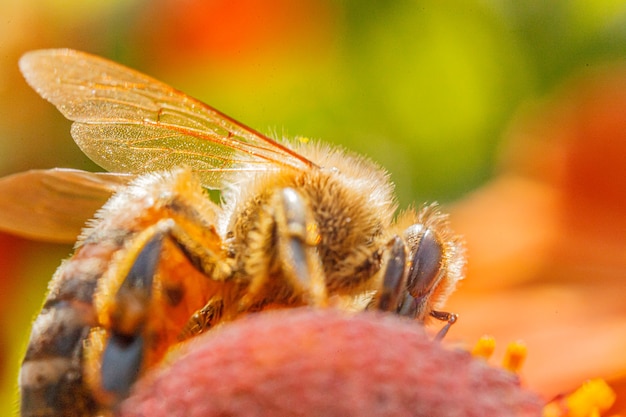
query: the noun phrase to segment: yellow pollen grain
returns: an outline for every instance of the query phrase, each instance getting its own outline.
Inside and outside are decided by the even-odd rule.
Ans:
[[[484,335],[477,341],[471,353],[474,357],[478,357],[486,359],[489,359],[492,355],[495,349],[495,338],[488,335]]]
[[[521,369],[524,362],[527,356],[527,347],[522,341],[517,341],[509,344],[503,360],[502,367],[507,370],[514,373],[518,373]]]
[[[606,382],[602,379],[598,378],[586,382],[579,388],[566,398],[566,403],[569,410],[569,416],[574,417],[600,416],[602,412],[608,410],[613,404],[616,398],[616,394]]]

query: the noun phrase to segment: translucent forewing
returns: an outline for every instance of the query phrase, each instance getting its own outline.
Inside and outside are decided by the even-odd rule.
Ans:
[[[199,176],[205,188],[221,189],[224,173],[232,171],[262,171],[285,167],[303,170],[313,167],[313,163],[284,146],[245,126],[205,104],[154,79],[123,66],[95,56],[67,49],[54,49],[29,52],[20,59],[20,68],[29,84],[43,97],[52,103],[69,119],[75,122],[72,127],[72,136],[81,149],[94,161],[109,171],[139,173],[185,165],[193,169]]]
[[[102,173],[94,173],[77,170],[57,169],[33,170],[5,177],[0,179],[0,230],[43,241],[73,243],[78,235],[86,220],[92,218],[94,214],[110,197],[117,190],[128,183],[135,176],[124,174]]]

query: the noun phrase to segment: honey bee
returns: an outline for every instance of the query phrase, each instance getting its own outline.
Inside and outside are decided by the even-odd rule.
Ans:
[[[61,49],[33,51],[23,56],[19,65],[28,83],[72,122],[71,135],[85,154],[111,173],[93,173],[62,169],[31,171],[0,180],[0,228],[36,238],[65,240],[100,204],[104,204],[79,235],[74,254],[64,261],[53,276],[43,308],[34,323],[19,378],[22,416],[91,416],[111,413],[145,371],[156,366],[176,344],[252,312],[300,306],[341,308],[352,312],[368,309],[387,311],[425,323],[430,317],[447,322],[439,334],[441,338],[458,316],[439,310],[463,274],[464,250],[459,238],[450,230],[447,217],[434,204],[397,214],[393,186],[386,172],[368,159],[317,142],[275,141],[165,84],[116,63],[81,52]],[[215,203],[207,196],[207,189],[221,189],[221,204]],[[29,210],[10,208],[19,197],[25,200]]]

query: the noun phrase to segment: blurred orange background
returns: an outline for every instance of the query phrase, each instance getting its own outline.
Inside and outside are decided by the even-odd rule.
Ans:
[[[9,0],[0,4],[0,96],[0,176],[35,168],[65,167],[98,170],[71,141],[68,122],[25,84],[17,68],[17,60],[28,49],[68,47],[105,56],[151,75],[202,100],[257,129],[270,134],[318,138],[366,154],[388,168],[397,188],[400,205],[438,200],[451,210],[453,227],[466,237],[469,262],[467,277],[449,302],[449,309],[461,315],[450,333],[450,341],[472,343],[484,333],[495,335],[501,357],[505,343],[522,338],[530,346],[523,382],[547,398],[576,387],[587,378],[603,377],[621,388],[626,364],[626,310],[621,299],[626,295],[626,33],[626,1],[483,2],[478,0],[446,2],[426,1],[409,2],[304,0],[296,3],[283,0],[137,0],[100,2]],[[43,244],[0,233],[0,414],[9,415],[17,410],[16,379],[32,319],[41,306],[48,281],[60,261],[71,253],[70,246]],[[615,409],[625,411],[623,388]]]

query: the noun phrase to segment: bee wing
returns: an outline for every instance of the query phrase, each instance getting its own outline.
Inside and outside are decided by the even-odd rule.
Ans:
[[[73,121],[72,136],[81,149],[95,162],[110,171],[139,173],[185,165],[193,169],[201,178],[203,185],[215,189],[221,188],[224,174],[230,171],[265,171],[282,167],[309,169],[315,165],[304,157],[203,103],[150,77],[118,64],[99,57],[67,49],[30,51],[20,59],[20,68],[28,83],[43,97],[55,105],[64,116]]]
[[[0,230],[37,240],[67,243],[73,243],[87,220],[93,217],[94,213],[104,204],[115,191],[129,182],[135,176],[127,174],[99,173],[59,168],[47,170],[33,170],[0,178]]]

